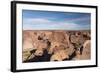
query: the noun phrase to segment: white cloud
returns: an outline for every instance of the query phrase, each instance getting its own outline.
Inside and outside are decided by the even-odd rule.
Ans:
[[[81,25],[73,23],[69,23],[66,21],[54,21],[46,19],[40,18],[26,18],[28,19],[24,19],[23,22],[23,26],[24,30],[80,30],[89,29],[89,25]]]
[[[50,23],[50,21],[46,19],[36,18],[32,19],[34,18],[29,18],[25,19],[25,21],[26,23],[35,24],[48,23]]]
[[[73,22],[82,21],[90,20],[90,17],[82,17],[80,18],[70,19],[69,22]]]

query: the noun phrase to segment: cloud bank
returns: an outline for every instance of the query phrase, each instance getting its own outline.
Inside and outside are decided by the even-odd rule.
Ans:
[[[83,24],[83,22],[81,26],[81,23],[82,21],[89,20],[89,18],[80,18],[68,20],[67,19],[63,21],[58,20],[60,21],[49,20],[51,19],[39,18],[24,18],[23,21],[23,29],[26,30],[89,30],[90,28],[90,24]],[[78,22],[80,23],[77,23]]]

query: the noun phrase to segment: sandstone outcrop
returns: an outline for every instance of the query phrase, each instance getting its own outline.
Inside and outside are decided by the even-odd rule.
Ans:
[[[33,61],[33,62],[38,60],[39,62],[38,58],[39,56],[39,58],[43,56],[44,57],[45,57],[45,60],[40,60],[42,61],[46,61],[46,57],[49,56],[50,58],[49,60],[47,57],[47,62],[48,60],[53,61],[62,61],[66,59],[67,60],[73,60],[73,59],[77,60],[80,59],[78,60],[85,59],[90,59],[91,55],[90,52],[91,54],[91,40],[90,31],[62,31],[64,30],[60,31],[62,30],[48,31],[41,31],[37,30],[37,31],[28,30],[24,30],[23,33],[23,62]],[[44,56],[44,52],[44,51],[48,51],[47,52],[45,55],[48,55],[46,56]],[[33,53],[32,50],[35,50]],[[36,58],[37,60],[34,59]]]

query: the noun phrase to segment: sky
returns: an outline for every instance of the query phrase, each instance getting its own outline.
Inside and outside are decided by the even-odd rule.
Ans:
[[[69,12],[63,12],[49,11],[45,11],[31,10],[23,10],[22,13],[23,26],[23,30],[89,30],[91,27],[91,14],[89,13],[83,13]]]

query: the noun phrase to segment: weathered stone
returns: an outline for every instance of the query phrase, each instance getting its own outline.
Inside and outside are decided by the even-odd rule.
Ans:
[[[46,50],[48,54],[51,54],[52,55],[51,60],[56,60],[60,61],[66,59],[70,59],[68,58],[73,59],[71,58],[70,58],[73,54],[74,53],[76,52],[76,54],[72,57],[78,59],[90,59],[91,55],[90,53],[91,49],[90,48],[92,47],[88,46],[90,47],[87,46],[91,44],[88,41],[86,44],[86,40],[91,40],[90,32],[88,31],[67,31],[59,30],[55,31],[57,30],[53,31],[42,31],[36,30],[38,31],[25,30],[27,31],[23,31],[23,58],[24,62],[26,60],[29,55],[30,57],[28,59],[32,61],[34,61],[31,59],[34,59],[39,56],[40,57],[42,57],[44,54],[44,52],[42,51]],[[80,50],[77,50],[81,48],[82,45],[83,47],[82,54],[80,54]],[[30,51],[35,50],[33,49],[37,50],[33,53],[32,53],[31,57],[30,55]],[[24,52],[27,51],[26,53]],[[62,56],[63,54],[63,58]]]

